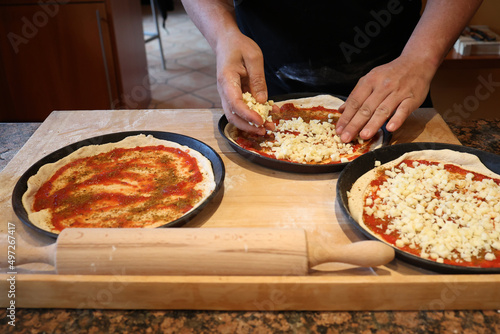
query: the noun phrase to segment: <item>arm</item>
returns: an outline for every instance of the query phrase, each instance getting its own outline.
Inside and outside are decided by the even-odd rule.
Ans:
[[[387,130],[392,132],[398,129],[410,114],[421,105],[429,91],[431,82],[440,64],[464,28],[481,4],[483,0],[429,0],[421,18],[400,56],[393,61],[375,68],[360,80],[340,110],[343,114],[338,122],[337,133],[341,135],[342,141],[349,142],[359,133],[360,137],[364,139],[371,138],[388,118]]]
[[[255,112],[250,110],[242,100],[242,93],[248,91],[261,103],[266,102],[268,98],[264,72],[262,52],[255,42],[241,33],[237,25],[232,0],[181,0],[188,14],[195,24],[205,37],[216,54],[217,64],[217,85],[224,111],[229,121],[239,128],[246,131],[261,134],[265,134],[265,129],[252,126],[247,122],[262,125],[262,118]]]

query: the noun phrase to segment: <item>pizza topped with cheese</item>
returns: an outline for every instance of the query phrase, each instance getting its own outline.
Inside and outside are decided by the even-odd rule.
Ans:
[[[271,109],[272,103],[265,109],[265,121],[274,122],[275,130],[269,130],[262,136],[245,132],[230,124],[225,128],[226,136],[235,143],[244,149],[269,158],[301,164],[335,164],[348,162],[365,153],[381,146],[383,139],[382,130],[370,140],[363,140],[359,138],[350,143],[343,143],[335,130],[337,121],[341,115],[338,110],[343,101],[330,95],[320,95],[315,97],[274,102],[279,108]],[[247,104],[255,110],[255,103]],[[259,113],[262,115],[262,108],[258,107]]]
[[[448,150],[425,150],[406,153],[398,159],[379,166],[369,171],[356,181],[348,195],[349,209],[354,219],[369,232],[378,238],[404,251],[435,262],[459,266],[490,268],[500,267],[500,175],[495,174],[485,167],[475,155]]]
[[[42,166],[37,173],[28,180],[28,189],[22,199],[30,220],[34,225],[53,233],[58,233],[68,227],[157,227],[174,221],[194,209],[215,190],[214,176],[210,161],[199,152],[173,142],[157,139],[151,136],[139,135],[128,137],[119,142],[82,147],[59,161]]]

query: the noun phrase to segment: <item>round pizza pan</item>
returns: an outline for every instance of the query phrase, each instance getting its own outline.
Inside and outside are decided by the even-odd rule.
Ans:
[[[383,164],[398,158],[405,153],[412,151],[427,150],[437,150],[446,149],[473,154],[480,158],[484,165],[494,172],[500,174],[500,156],[487,152],[464,146],[440,143],[403,143],[384,147],[365,154],[359,157],[351,163],[340,173],[337,185],[337,199],[342,212],[347,217],[348,221],[363,233],[367,238],[375,240],[380,240],[353,219],[349,210],[347,194],[357,179],[370,170],[374,168],[375,161],[379,161]],[[452,274],[473,274],[500,273],[500,268],[490,268],[468,267],[438,263],[403,251],[393,246],[396,253],[396,257],[406,262],[421,268],[430,270],[441,273]]]
[[[83,146],[103,144],[117,142],[128,137],[142,134],[147,135],[151,135],[156,138],[173,142],[186,146],[201,153],[211,162],[214,174],[216,186],[212,194],[208,197],[196,208],[178,219],[166,224],[160,227],[176,227],[184,225],[201,211],[215,196],[222,186],[225,176],[225,167],[221,158],[210,146],[198,140],[188,136],[174,133],[158,131],[131,131],[127,132],[113,133],[90,138],[71,144],[49,154],[38,161],[29,168],[20,178],[15,185],[12,196],[12,200],[13,210],[22,223],[38,232],[57,239],[57,234],[45,230],[35,225],[29,220],[28,215],[22,203],[22,197],[27,189],[27,182],[29,178],[37,173],[40,167],[46,164],[55,162],[70,154]]]
[[[347,163],[327,164],[320,165],[316,164],[307,164],[295,163],[266,157],[241,147],[228,137],[225,130],[229,123],[225,115],[223,115],[218,122],[218,128],[220,133],[228,142],[235,151],[248,160],[259,165],[276,170],[288,172],[308,174],[314,174],[338,172],[344,169],[344,168],[353,161]],[[289,94],[272,97],[271,98],[274,102],[316,96],[322,93],[292,93],[294,94]],[[388,145],[392,136],[390,132],[388,132],[384,126],[381,130],[383,138],[382,143],[382,147]],[[332,95],[345,101],[345,97],[336,95]]]

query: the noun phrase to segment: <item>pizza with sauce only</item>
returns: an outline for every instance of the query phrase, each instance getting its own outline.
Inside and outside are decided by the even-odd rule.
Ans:
[[[409,152],[397,159],[378,166],[361,176],[353,185],[348,194],[348,204],[351,215],[364,229],[377,238],[386,242],[403,251],[435,262],[458,266],[481,268],[500,268],[500,175],[495,174],[483,165],[477,156],[471,154],[449,150],[424,150]]]
[[[343,143],[335,132],[336,123],[341,114],[337,111],[344,101],[331,95],[319,95],[312,97],[275,102],[279,108],[270,109],[266,104],[266,109],[249,100],[249,96],[244,96],[244,100],[250,108],[255,110],[266,120],[274,123],[275,127],[272,131],[268,130],[264,136],[255,135],[241,130],[229,123],[226,127],[225,132],[226,136],[240,147],[265,157],[300,164],[320,165],[346,163],[367,152],[382,146],[383,134],[380,130],[371,140],[363,140],[359,138],[350,143]],[[264,116],[262,110],[266,111]]]
[[[139,135],[128,137],[116,143],[84,146],[56,162],[44,165],[28,181],[28,188],[21,199],[30,221],[39,228],[57,234],[65,228],[72,227],[144,227],[151,228],[165,225],[181,217],[201,204],[215,190],[215,181],[211,162],[199,152],[174,142],[158,139],[150,135]]]

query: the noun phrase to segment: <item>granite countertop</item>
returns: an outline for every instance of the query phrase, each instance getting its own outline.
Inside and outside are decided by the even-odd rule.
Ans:
[[[16,154],[23,145],[27,141],[40,125],[42,123],[0,123],[0,170],[1,172],[8,163]]]
[[[114,332],[129,333],[357,333],[500,333],[500,311],[492,310],[434,311],[424,311],[330,312],[296,311],[280,312],[250,311],[246,312],[206,311],[140,310],[98,310],[76,309],[16,309],[16,327],[7,324],[6,309],[0,309],[0,332],[5,333],[110,333]],[[469,120],[465,123],[459,124],[448,123],[462,144],[494,153],[500,155],[500,119],[493,120]],[[0,172],[41,123],[0,123]]]

